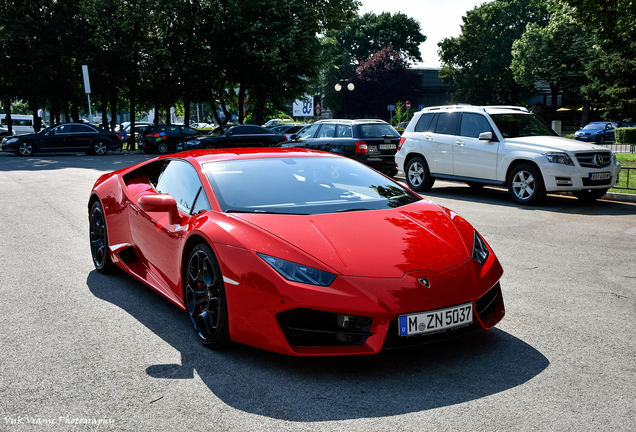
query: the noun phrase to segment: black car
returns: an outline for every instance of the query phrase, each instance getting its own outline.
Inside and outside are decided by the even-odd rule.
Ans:
[[[104,155],[110,150],[122,149],[123,143],[117,134],[94,126],[81,123],[63,123],[46,128],[35,134],[17,135],[6,140],[2,146],[2,151],[12,151],[21,156],[30,156],[37,152],[53,152],[82,151],[97,155]]]
[[[183,139],[177,146],[177,151],[207,148],[225,148],[248,147],[270,147],[287,140],[284,134],[272,132],[270,129],[255,125],[226,125],[216,128],[207,135],[200,135]]]
[[[347,120],[333,119],[319,121],[301,131],[292,137],[292,140],[281,144],[281,147],[302,147],[336,153],[355,159],[379,171],[391,176],[398,174],[394,159],[401,136],[390,124],[381,120]]]
[[[198,135],[202,132],[187,126],[181,125],[159,125],[146,128],[142,134],[140,147],[144,152],[149,153],[156,152],[160,154],[164,154],[170,151],[174,151],[178,142],[182,139],[187,137],[190,138]]]

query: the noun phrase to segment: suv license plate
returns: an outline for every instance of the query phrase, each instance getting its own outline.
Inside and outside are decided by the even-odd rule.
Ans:
[[[470,325],[473,321],[472,307],[472,303],[467,303],[458,306],[430,311],[399,316],[399,326],[398,331],[400,336],[410,336],[414,335],[438,332]]]
[[[379,150],[395,150],[396,148],[396,144],[379,144],[378,146]]]
[[[592,180],[607,180],[611,179],[611,173],[609,172],[603,172],[601,173],[590,173],[589,175],[589,179]]]

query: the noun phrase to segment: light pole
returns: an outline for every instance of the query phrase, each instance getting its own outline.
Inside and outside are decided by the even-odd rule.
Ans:
[[[353,91],[355,87],[353,83],[352,83],[347,79],[341,79],[334,87],[334,89],[338,92],[339,92],[344,89],[342,88],[345,87],[349,91]],[[343,92],[345,118],[347,118],[347,112],[346,95],[346,91]]]

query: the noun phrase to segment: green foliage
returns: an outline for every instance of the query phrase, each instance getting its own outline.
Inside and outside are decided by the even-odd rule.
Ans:
[[[405,108],[405,104],[403,102],[399,101],[395,103],[395,111],[392,118],[391,124],[394,126],[407,121],[410,119],[408,118],[407,117],[407,112]]]
[[[552,91],[552,111],[556,112],[558,92],[562,89],[574,93],[580,93],[581,88],[587,81],[585,70],[586,66],[590,59],[592,46],[594,41],[582,25],[574,23],[567,15],[563,7],[554,5],[550,20],[546,26],[535,23],[529,23],[521,37],[513,43],[512,51],[513,59],[511,65],[515,80],[520,84],[532,87],[538,82],[549,83]]]
[[[636,144],[636,128],[616,128],[615,132],[616,140],[616,144]]]
[[[328,31],[322,41],[322,53],[323,75],[322,80],[325,84],[323,100],[323,105],[327,106],[340,112],[344,111],[344,98],[342,93],[335,91],[334,86],[342,79],[353,79],[356,69],[361,62],[365,62],[375,53],[390,46],[397,52],[406,63],[413,61],[421,61],[421,54],[418,46],[426,40],[426,36],[422,34],[420,25],[416,20],[401,13],[391,14],[386,12],[379,15],[371,13],[358,16],[347,22],[343,29]]]
[[[452,101],[475,104],[519,104],[532,93],[532,87],[517,83],[510,68],[512,60],[512,47],[515,40],[519,39],[525,30],[528,23],[546,24],[549,18],[546,0],[495,0],[468,11],[463,19],[462,32],[460,36],[445,39],[438,44],[442,68],[439,75],[450,87],[450,97]]]

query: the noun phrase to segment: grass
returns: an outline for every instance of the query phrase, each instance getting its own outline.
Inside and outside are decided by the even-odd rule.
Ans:
[[[635,168],[631,170],[623,170],[621,171],[619,183],[616,185],[622,187],[627,187],[627,180],[629,175],[629,187],[636,189],[636,154],[630,153],[621,153],[615,155],[623,168],[628,167]],[[636,194],[636,190],[632,190],[620,189],[613,188],[609,190],[610,192],[619,193]]]

